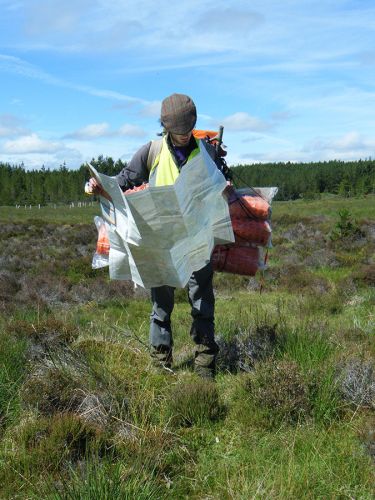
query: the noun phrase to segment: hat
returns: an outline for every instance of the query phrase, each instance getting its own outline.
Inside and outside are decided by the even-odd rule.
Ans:
[[[196,106],[190,97],[186,95],[174,93],[162,101],[161,114],[161,123],[168,132],[183,135],[191,131],[195,126],[197,118]]]

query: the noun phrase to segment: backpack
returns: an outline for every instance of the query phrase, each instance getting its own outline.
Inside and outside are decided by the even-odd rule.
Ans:
[[[224,157],[228,153],[221,147],[222,141],[223,127],[220,127],[219,132],[213,131],[200,130],[194,129],[193,132],[193,136],[197,139],[201,139],[214,146],[222,164],[221,170],[227,179],[231,179],[229,168],[226,164]],[[147,170],[150,172],[156,158],[160,153],[162,146],[163,139],[157,139],[159,140],[152,141],[151,144],[147,159]]]

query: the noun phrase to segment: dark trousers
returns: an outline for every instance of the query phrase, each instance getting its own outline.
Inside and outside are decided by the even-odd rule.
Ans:
[[[214,336],[214,310],[215,302],[213,290],[213,272],[211,262],[198,271],[193,273],[188,283],[188,295],[191,308],[191,313],[193,320],[191,331],[192,338],[195,343],[210,347],[216,346]],[[171,323],[171,317],[174,306],[174,288],[169,286],[160,286],[162,287],[151,288],[151,299],[153,304],[153,308],[151,316],[150,335],[150,345],[157,349],[171,349],[173,345],[173,341]]]

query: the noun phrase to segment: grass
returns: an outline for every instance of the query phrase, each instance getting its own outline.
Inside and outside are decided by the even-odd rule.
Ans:
[[[18,394],[18,390],[22,383],[25,374],[26,352],[26,341],[16,339],[11,336],[4,333],[0,333],[0,343],[1,347],[0,354],[0,429],[12,423],[20,413],[20,402]]]
[[[100,213],[99,204],[95,202],[93,206],[79,207],[69,208],[65,206],[60,207],[60,206],[55,207],[45,206],[40,208],[36,207],[28,208],[21,207],[17,209],[14,207],[0,207],[0,221],[3,222],[21,223],[19,222],[54,223],[62,224],[65,223],[88,223],[93,221],[94,216]]]
[[[275,202],[273,209],[276,245],[270,252],[270,268],[265,275],[261,293],[256,279],[222,274],[215,274],[216,308],[216,329],[222,357],[215,383],[201,381],[191,370],[193,347],[189,334],[191,319],[185,291],[177,291],[173,316],[175,373],[160,373],[152,368],[147,350],[150,306],[148,297],[128,283],[109,282],[104,271],[91,271],[90,262],[95,242],[92,219],[98,212],[98,206],[57,211],[0,208],[3,246],[0,255],[4,266],[0,274],[0,498],[86,499],[91,498],[212,498],[237,499],[260,498],[372,498],[374,485],[373,462],[373,395],[375,390],[374,296],[372,273],[374,241],[361,236],[356,247],[343,236],[332,242],[328,235],[337,223],[339,210],[346,208],[368,227],[374,214],[373,199],[345,199],[324,197],[318,201]]]
[[[273,202],[273,219],[277,221],[283,217],[297,222],[305,217],[310,218],[313,216],[324,216],[339,219],[339,210],[347,209],[356,218],[375,219],[374,195],[369,195],[365,197],[351,198],[342,198],[338,196],[326,195],[318,200],[299,200],[280,202]]]
[[[173,492],[176,499],[180,493],[188,491],[192,498],[223,498],[227,499],[264,498],[359,498],[368,499],[372,498],[372,480],[369,462],[356,442],[355,430],[348,425],[326,429],[318,429],[308,426],[302,426],[290,429],[281,429],[276,432],[266,433],[250,427],[238,429],[236,422],[226,422],[226,428],[216,434],[210,445],[204,448],[199,455],[198,462],[187,477],[179,481]]]

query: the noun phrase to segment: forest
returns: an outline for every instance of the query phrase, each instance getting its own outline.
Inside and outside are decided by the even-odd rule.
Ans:
[[[312,199],[319,198],[320,194],[325,193],[337,194],[345,197],[362,196],[375,192],[375,159],[345,162],[337,160],[324,162],[304,163],[274,163],[250,165],[239,165],[233,169],[235,173],[233,178],[238,180],[239,186],[277,186],[279,190],[276,200],[283,201],[298,199]]]
[[[303,163],[277,163],[242,165],[238,165],[232,168],[234,182],[237,187],[250,186],[277,186],[279,190],[276,200],[283,201],[298,199],[318,199],[322,193],[336,194],[347,197],[363,196],[375,192],[375,160],[363,160],[346,162],[337,160],[323,162]],[[89,176],[87,166],[83,164],[76,170],[69,170],[64,163],[59,169],[50,170],[43,167],[38,170],[29,170],[23,165],[14,165],[0,162],[0,205],[5,206],[29,204],[34,205],[46,205],[54,203],[67,203],[86,200],[83,187]],[[110,157],[100,156],[90,162],[100,171],[108,175],[115,175],[127,164],[119,160],[115,161]]]

